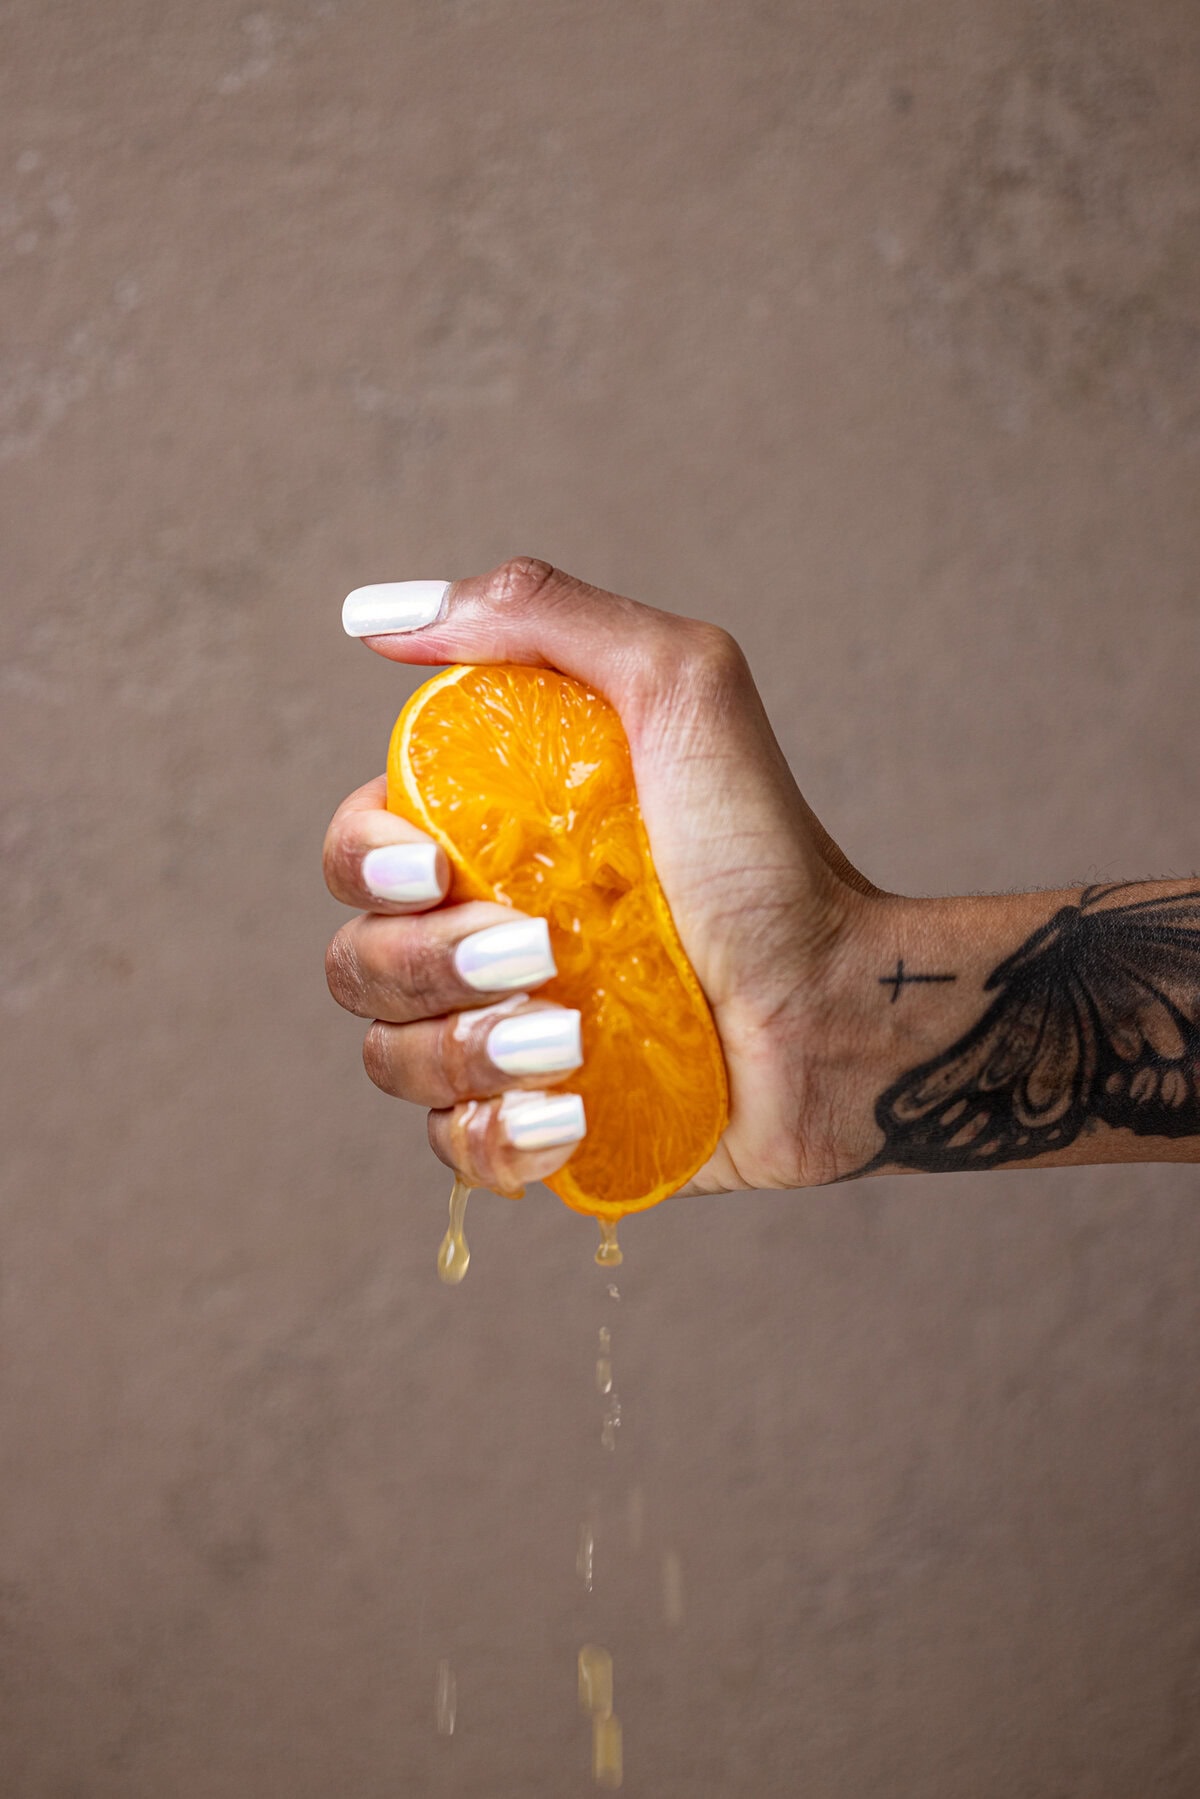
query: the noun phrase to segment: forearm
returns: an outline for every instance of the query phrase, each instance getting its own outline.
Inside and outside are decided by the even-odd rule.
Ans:
[[[828,1138],[835,1177],[901,1170],[939,1171],[1143,1160],[1200,1160],[1200,880],[1139,883],[1008,896],[926,900],[881,896],[857,904],[830,962],[818,1028],[810,1037],[808,1092]]]

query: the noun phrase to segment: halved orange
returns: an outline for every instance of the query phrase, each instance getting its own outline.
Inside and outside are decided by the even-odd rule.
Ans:
[[[569,1162],[545,1183],[575,1210],[609,1219],[649,1207],[683,1186],[711,1155],[727,1123],[727,1082],[720,1044],[704,995],[680,943],[653,865],[637,799],[628,744],[617,714],[602,696],[556,672],[517,666],[461,666],[447,669],[417,690],[397,720],[388,757],[388,806],[442,844],[454,870],[451,898],[496,900],[547,920],[558,972],[537,994],[581,1011],[585,1063],[568,1081],[584,1100],[589,1132]]]

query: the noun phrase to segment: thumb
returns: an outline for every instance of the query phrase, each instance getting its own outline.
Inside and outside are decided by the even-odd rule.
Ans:
[[[720,627],[672,614],[605,592],[533,558],[519,557],[486,574],[447,584],[423,583],[355,590],[342,611],[345,628],[386,658],[411,664],[510,663],[549,667],[586,682],[613,703],[629,740],[639,800],[656,866],[686,948],[711,999],[717,1003],[745,985],[747,946],[735,920],[772,917],[801,936],[821,931],[832,882],[867,888],[820,826],[797,789],[738,644]],[[426,624],[413,624],[414,600],[437,612]],[[761,934],[764,959],[779,949],[774,928]]]
[[[390,659],[410,664],[509,663],[551,667],[595,686],[622,712],[648,687],[658,688],[662,672],[718,635],[715,628],[664,613],[591,586],[535,558],[517,556],[484,575],[448,583],[427,581],[394,583],[354,590],[343,606],[343,622],[348,634],[365,638],[372,649]]]

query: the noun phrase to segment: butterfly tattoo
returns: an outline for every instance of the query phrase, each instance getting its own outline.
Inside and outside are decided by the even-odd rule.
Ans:
[[[1066,906],[993,971],[984,988],[998,995],[979,1021],[945,1052],[907,1072],[879,1097],[874,1111],[885,1145],[861,1173],[897,1166],[929,1171],[986,1168],[1063,1149],[1093,1120],[1142,1135],[1177,1137],[1200,1133],[1200,888],[1162,898],[1121,902],[1124,886],[1088,887],[1076,905]]]

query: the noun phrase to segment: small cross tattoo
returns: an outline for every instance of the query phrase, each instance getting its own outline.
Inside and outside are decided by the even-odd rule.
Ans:
[[[891,1002],[893,1005],[899,999],[901,987],[906,984],[955,982],[957,976],[951,973],[911,974],[905,972],[903,959],[898,957],[895,974],[879,977],[879,984],[892,987]]]

